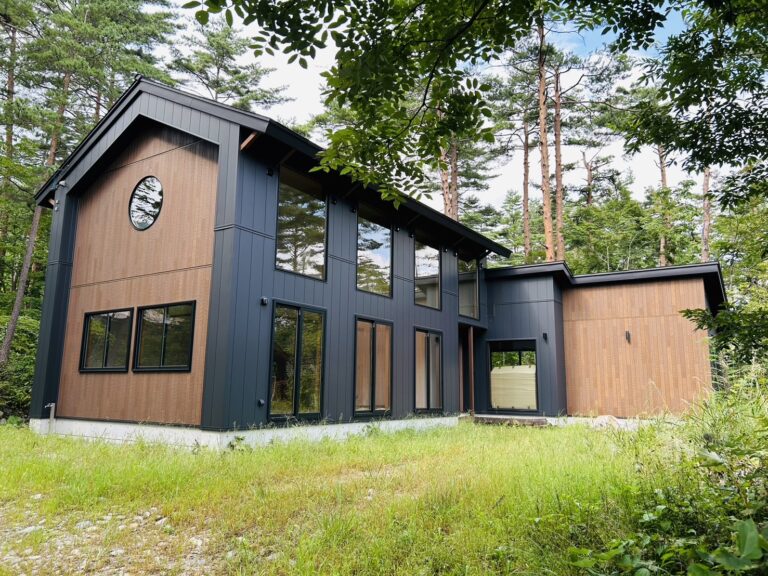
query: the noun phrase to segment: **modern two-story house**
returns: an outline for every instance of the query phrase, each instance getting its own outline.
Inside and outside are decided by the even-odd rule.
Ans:
[[[556,416],[611,414],[620,418],[681,411],[712,387],[707,337],[679,314],[683,308],[718,308],[725,296],[718,263],[575,277],[564,263],[487,269],[484,262],[489,253],[509,254],[504,247],[410,198],[397,207],[338,173],[313,172],[319,147],[274,121],[139,78],[37,194],[37,203],[53,210],[49,263],[31,412],[32,425],[41,430],[51,417],[81,431],[105,423],[174,425],[207,431],[243,430],[303,421],[332,423],[453,415],[463,412]]]

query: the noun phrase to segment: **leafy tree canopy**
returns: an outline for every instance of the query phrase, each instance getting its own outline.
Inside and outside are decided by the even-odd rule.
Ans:
[[[637,114],[645,134],[654,132],[653,122],[662,122],[667,148],[689,152],[691,166],[731,163],[758,165],[765,161],[767,130],[754,129],[755,120],[764,127],[767,117],[765,74],[768,50],[766,41],[768,0],[736,0],[726,3],[710,0],[619,0],[612,2],[593,0],[529,0],[510,2],[502,0],[404,0],[393,2],[361,2],[354,0],[300,0],[278,3],[267,0],[194,0],[185,6],[197,9],[197,19],[206,23],[210,13],[224,12],[230,22],[237,14],[246,24],[257,23],[260,31],[253,40],[256,53],[283,50],[302,66],[332,41],[338,48],[335,65],[326,75],[328,100],[351,108],[367,130],[342,129],[334,134],[323,160],[325,168],[346,168],[346,172],[365,183],[375,181],[384,185],[385,195],[399,191],[413,192],[425,184],[424,163],[439,156],[440,147],[445,148],[451,134],[476,134],[489,139],[493,136],[485,129],[485,118],[491,114],[483,99],[491,87],[481,84],[467,72],[471,66],[502,57],[532,30],[537,20],[570,21],[582,29],[598,29],[615,34],[615,48],[620,51],[651,46],[655,32],[672,11],[682,12],[687,28],[667,40],[657,64],[648,64],[648,75],[655,78],[665,100],[665,116]],[[420,106],[414,111],[407,104],[407,94],[421,93]],[[672,132],[665,130],[671,121],[678,128]],[[746,129],[747,137],[738,137]]]
[[[253,40],[256,53],[282,50],[303,66],[332,41],[338,48],[335,64],[326,75],[328,99],[350,107],[366,127],[365,132],[348,129],[335,132],[323,160],[326,169],[345,167],[352,176],[366,183],[376,181],[390,195],[398,191],[413,192],[425,185],[424,163],[440,156],[440,148],[446,148],[452,134],[474,134],[492,140],[483,120],[492,113],[484,103],[484,94],[490,89],[468,73],[470,67],[499,57],[529,33],[537,18],[576,19],[584,27],[599,23],[614,26],[628,45],[649,45],[654,27],[663,20],[668,9],[662,0],[627,1],[607,3],[595,0],[569,0],[562,2],[483,0],[412,0],[392,2],[360,2],[353,0],[301,0],[279,3],[268,0],[207,0],[204,4],[195,0],[185,6],[198,9],[197,18],[206,23],[209,14],[224,11],[230,22],[236,14],[247,24],[257,23],[260,31]],[[416,111],[408,105],[408,94],[421,94]]]

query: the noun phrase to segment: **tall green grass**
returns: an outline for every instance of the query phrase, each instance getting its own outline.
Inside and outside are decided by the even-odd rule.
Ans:
[[[0,511],[5,522],[23,524],[31,504],[40,517],[74,531],[74,523],[111,514],[133,515],[154,507],[179,531],[212,535],[206,553],[220,572],[239,574],[436,574],[483,574],[489,572],[523,574],[575,574],[567,553],[569,547],[600,548],[626,533],[638,493],[637,458],[658,449],[660,440],[654,427],[636,433],[597,431],[581,427],[538,429],[461,425],[457,428],[392,434],[375,433],[343,442],[289,443],[260,449],[222,452],[188,451],[147,444],[120,446],[37,436],[25,430],[0,427]],[[119,538],[130,539],[133,533],[127,531]]]

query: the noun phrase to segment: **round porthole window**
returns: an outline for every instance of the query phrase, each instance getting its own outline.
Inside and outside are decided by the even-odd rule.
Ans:
[[[129,215],[132,225],[138,230],[145,230],[154,224],[161,210],[163,199],[163,193],[162,186],[159,180],[152,175],[141,180],[136,186],[131,195],[129,206]]]

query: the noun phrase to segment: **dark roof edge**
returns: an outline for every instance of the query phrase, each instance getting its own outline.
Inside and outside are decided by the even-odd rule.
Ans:
[[[493,268],[486,269],[486,278],[490,280],[497,279],[515,277],[523,277],[545,275],[559,275],[567,279],[570,284],[572,281],[573,275],[570,269],[564,261],[557,261],[541,263]]]
[[[716,261],[694,264],[654,268],[579,275],[573,275],[570,269],[564,261],[537,264],[487,269],[486,278],[490,280],[519,277],[526,277],[542,275],[551,275],[567,282],[571,287],[592,286],[611,284],[654,281],[669,279],[690,278],[700,277],[704,279],[705,291],[710,309],[715,313],[727,299],[720,263]]]
[[[138,74],[134,81],[118,98],[106,113],[94,126],[62,163],[56,171],[48,178],[35,195],[34,200],[37,205],[43,204],[51,192],[55,191],[59,181],[77,161],[96,134],[101,131],[104,126],[111,122],[116,110],[120,108],[122,104],[130,98],[138,85],[144,79]]]

